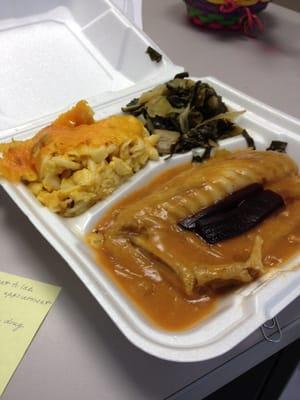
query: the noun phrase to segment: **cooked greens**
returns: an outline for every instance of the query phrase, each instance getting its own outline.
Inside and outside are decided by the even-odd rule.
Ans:
[[[265,150],[270,151],[268,150],[281,152],[286,154],[287,142],[279,141],[272,141],[270,145],[270,146]]]
[[[174,76],[174,79],[179,78],[177,79],[181,79],[188,78],[189,77],[189,73],[185,71],[186,72],[183,72],[179,73]]]
[[[152,62],[153,61],[154,61],[158,63],[159,62],[162,60],[162,55],[150,46],[149,46],[146,51],[146,52],[149,56]]]
[[[243,130],[241,133],[242,135],[245,139],[248,146],[249,147],[253,149],[254,150],[256,150],[256,146],[254,141],[252,137],[250,136],[246,130]]]
[[[176,75],[173,79],[150,90],[144,93],[138,98],[133,99],[122,111],[142,118],[150,134],[160,133],[161,139],[158,145],[158,150],[161,155],[186,152],[198,147],[209,149],[218,145],[219,140],[242,134],[248,134],[235,124],[232,121],[242,113],[229,111],[222,99],[211,86],[204,82],[189,79],[187,71]],[[200,161],[203,157],[197,156],[193,161]],[[207,149],[206,154],[210,154]]]
[[[210,158],[212,147],[206,147],[203,153],[201,154],[199,154],[199,152],[195,150],[193,153],[192,162],[199,163],[200,163],[206,160],[206,159]]]
[[[173,153],[183,153],[189,151],[194,148],[198,147],[209,148],[216,147],[219,140],[235,136],[240,133],[240,132],[236,125],[228,119],[223,118],[221,119],[216,119],[203,123],[197,125],[181,135],[178,141],[175,146]]]
[[[170,149],[172,149],[176,144],[179,139],[180,135],[179,132],[165,129],[155,129],[152,134],[158,134],[160,139],[157,145],[157,148],[160,155],[165,155],[170,154]]]

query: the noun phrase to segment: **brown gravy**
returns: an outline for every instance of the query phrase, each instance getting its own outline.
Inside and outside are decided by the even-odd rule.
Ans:
[[[128,244],[125,238],[118,241],[111,240],[109,247],[105,244],[99,247],[96,251],[99,264],[134,303],[146,318],[160,328],[170,331],[178,331],[190,328],[202,319],[211,313],[220,294],[211,292],[200,295],[196,298],[188,298],[182,290],[175,274],[159,261],[138,250],[133,257],[126,253],[126,248]],[[291,177],[268,186],[282,195],[286,203],[286,208],[278,213],[273,215],[248,233],[215,245],[209,245],[205,242],[201,242],[200,250],[203,261],[219,263],[246,260],[250,254],[254,238],[258,233],[263,239],[263,264],[268,267],[275,267],[288,259],[300,250],[300,182],[299,177]],[[97,232],[105,231],[113,222],[115,218],[128,204],[144,198],[150,193],[158,190],[170,179],[183,170],[194,169],[194,164],[184,164],[166,171],[154,179],[145,187],[133,193],[112,207],[100,221],[97,226]],[[174,244],[174,238],[170,233],[170,239],[174,248],[174,254],[184,251],[180,243]],[[112,254],[111,249],[115,246],[117,251]]]

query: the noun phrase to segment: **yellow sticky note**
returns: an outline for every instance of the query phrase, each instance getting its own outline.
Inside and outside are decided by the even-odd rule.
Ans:
[[[0,397],[5,389],[14,372],[24,355],[34,336],[56,299],[59,293],[61,288],[51,285],[2,272],[0,272]]]

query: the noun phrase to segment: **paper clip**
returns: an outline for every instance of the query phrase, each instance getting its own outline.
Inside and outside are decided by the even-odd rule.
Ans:
[[[264,323],[261,327],[262,334],[266,341],[274,343],[278,343],[281,341],[282,337],[282,331],[278,320],[276,316],[274,318]]]

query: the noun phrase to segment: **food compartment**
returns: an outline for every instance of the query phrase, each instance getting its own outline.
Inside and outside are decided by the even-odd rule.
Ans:
[[[189,162],[192,156],[190,152],[185,154],[175,155],[167,161],[163,158],[149,163],[107,198],[94,206],[78,217],[72,218],[63,218],[52,213],[38,202],[23,185],[14,186],[2,181],[4,188],[40,231],[65,259],[125,335],[137,346],[150,353],[165,359],[180,361],[197,361],[216,356],[228,350],[262,324],[265,320],[272,317],[297,296],[300,278],[299,270],[280,274],[271,280],[265,277],[235,292],[219,301],[213,312],[191,329],[180,332],[168,332],[157,328],[145,318],[96,262],[94,253],[84,242],[85,235],[90,232],[105,212],[121,199],[145,185],[161,172],[181,163]],[[264,110],[253,100],[247,98],[232,89],[228,89],[210,78],[204,79],[221,93],[226,104],[235,110],[247,109],[245,113],[238,118],[237,123],[246,129],[255,141],[258,149],[266,149],[272,140],[285,140],[289,142],[287,151],[298,163],[300,146],[296,131],[300,124],[289,119],[289,129],[285,128],[285,115],[278,123],[270,122],[264,118]],[[120,113],[120,109],[139,93],[125,93],[120,99],[108,101],[103,105],[94,107],[96,113],[95,118],[99,119],[114,114]],[[246,147],[245,139],[239,136],[221,141],[220,146],[232,150]],[[37,128],[22,131],[15,137],[24,139],[36,133]],[[279,118],[274,111],[266,108],[266,116],[273,119]],[[13,136],[9,135],[5,138],[9,140]]]
[[[95,206],[93,210],[90,210],[90,219],[86,221],[84,229],[85,233],[91,230],[101,215],[107,211],[115,202],[147,184],[155,176],[165,170],[179,164],[191,161],[191,153],[183,155],[174,155],[170,160],[162,160],[161,164],[154,163],[148,166],[129,182],[126,188],[118,193],[105,204]],[[258,150],[266,150],[273,139],[283,140],[288,138],[289,134],[279,126],[265,124],[260,124],[260,118],[255,116],[250,112],[245,114],[239,118],[238,122],[242,127],[246,128],[254,139]],[[236,291],[226,299],[225,304],[230,297],[232,301],[230,308],[243,309],[243,315],[247,314],[245,310],[249,312],[263,312],[263,310],[258,310],[253,297],[250,299],[250,293],[258,293],[259,289],[263,287],[265,283],[269,281],[270,276],[261,279],[248,286]],[[245,147],[245,140],[241,137],[231,138],[220,143],[220,147],[224,147],[230,150]],[[210,330],[210,316],[207,320],[199,322],[195,329],[198,335],[198,340],[201,335],[200,330],[204,330],[207,334]],[[214,321],[212,326],[217,323],[218,327],[223,324],[219,315],[220,311],[216,309],[212,318]],[[226,314],[226,308],[221,300],[220,304],[222,317]],[[233,107],[238,105],[227,101]],[[298,261],[293,260],[293,264],[298,264]],[[233,321],[229,326],[234,327]],[[238,312],[235,316],[238,318]],[[95,211],[94,215],[91,214]]]

